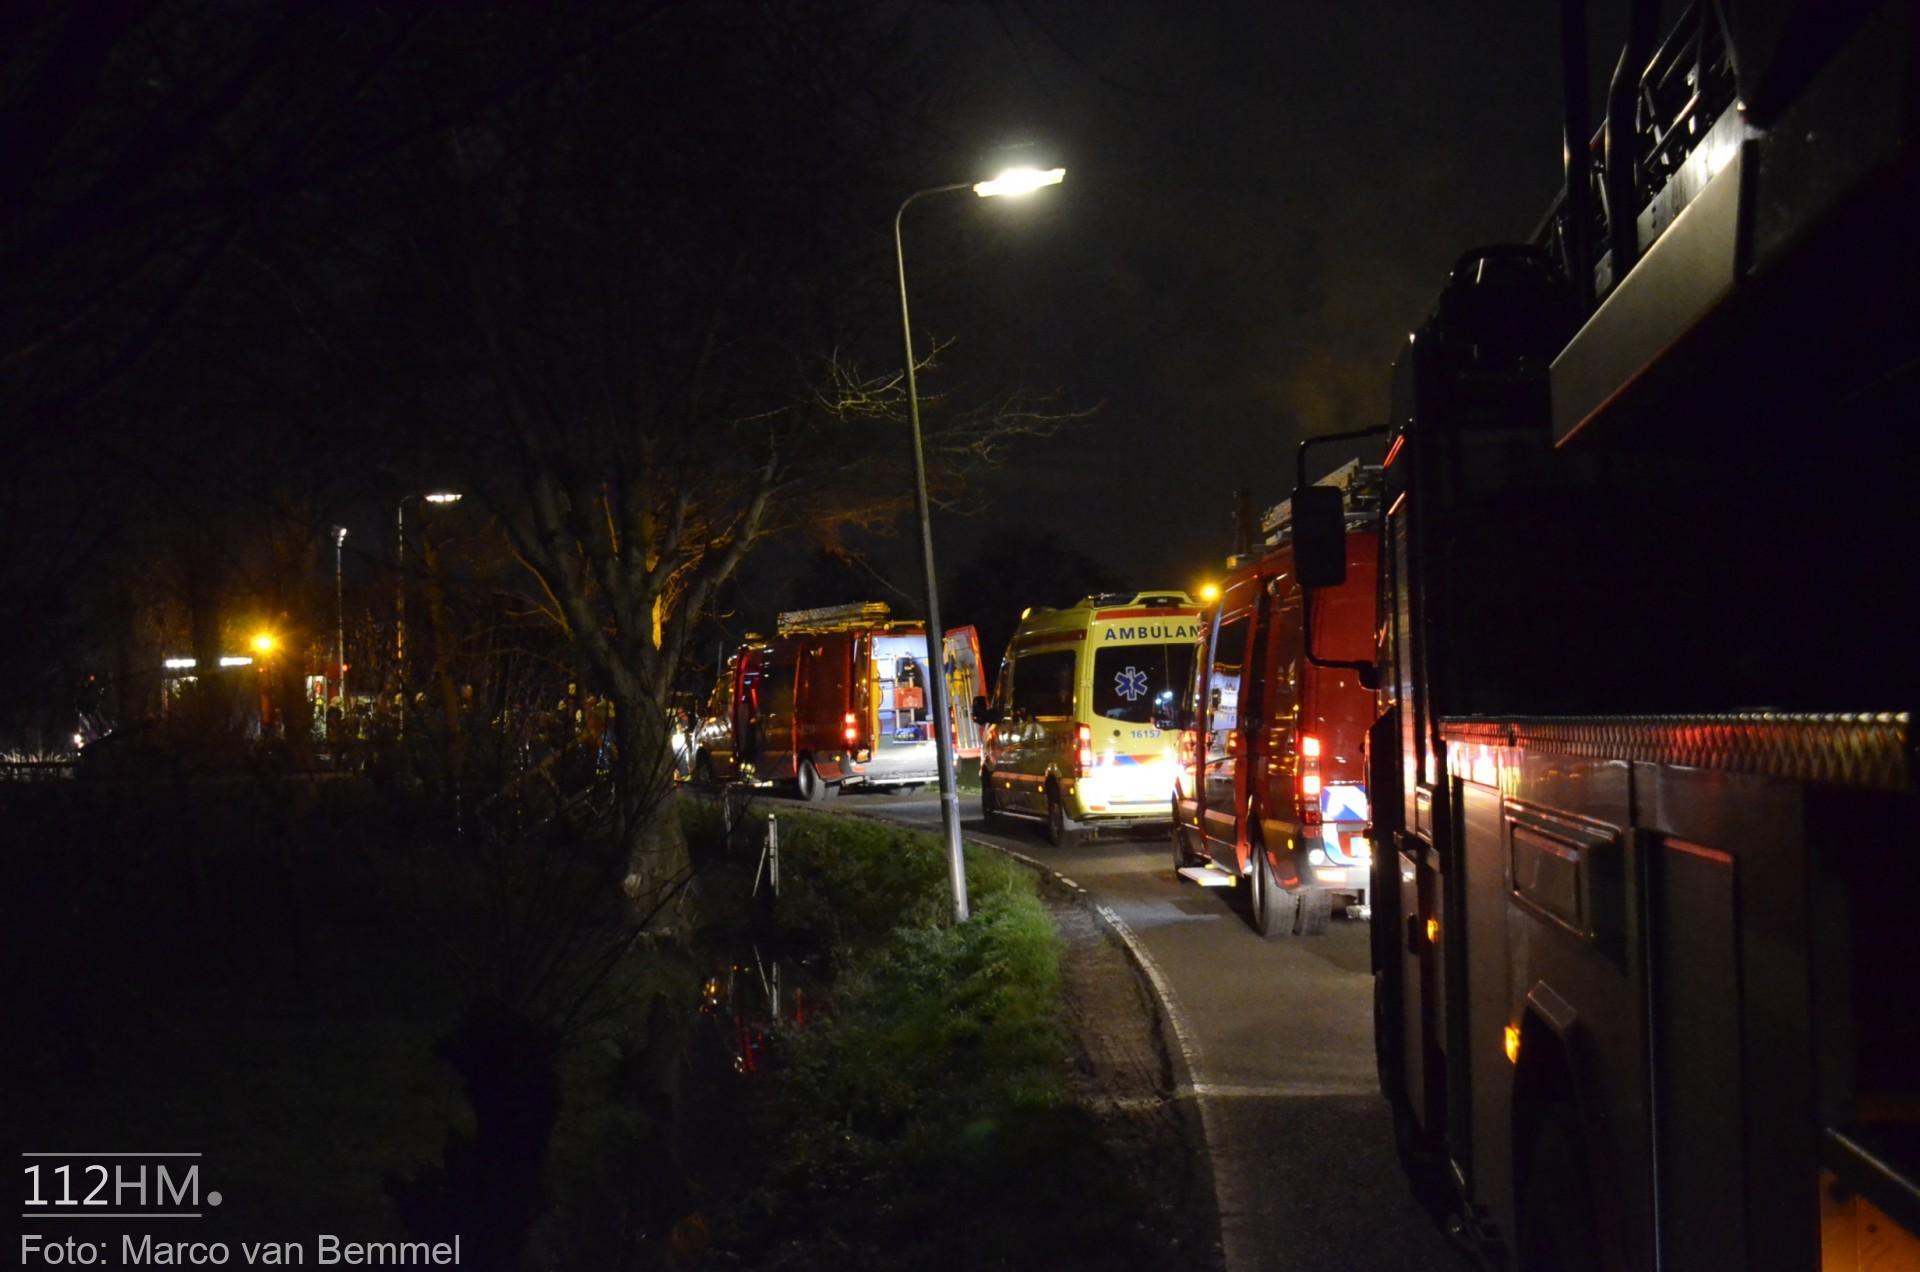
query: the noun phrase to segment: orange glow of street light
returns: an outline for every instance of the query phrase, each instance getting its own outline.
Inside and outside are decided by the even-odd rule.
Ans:
[[[259,655],[267,655],[273,653],[277,646],[277,639],[271,632],[262,631],[253,635],[250,642],[251,648]]]

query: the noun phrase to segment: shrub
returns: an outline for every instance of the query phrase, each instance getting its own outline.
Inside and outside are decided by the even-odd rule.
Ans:
[[[830,1017],[812,1031],[782,1035],[776,1091],[764,1111],[767,1135],[777,1144],[761,1186],[739,1210],[725,1238],[733,1258],[770,1268],[1152,1266],[1132,1224],[1131,1186],[1104,1145],[1096,1122],[1066,1099],[1068,1048],[1058,1003],[1060,944],[1029,871],[994,853],[968,852],[971,921],[950,923],[943,848],[930,836],[843,818],[782,814],[782,927],[831,946],[835,970]]]

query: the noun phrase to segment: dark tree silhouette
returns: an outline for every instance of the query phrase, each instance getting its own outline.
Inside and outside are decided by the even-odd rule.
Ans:
[[[399,269],[375,288],[380,308],[435,376],[422,412],[438,425],[430,448],[436,468],[456,472],[495,513],[533,584],[537,606],[568,638],[581,668],[615,703],[617,827],[629,853],[628,890],[640,915],[676,914],[693,870],[672,809],[668,709],[693,633],[750,551],[777,536],[836,546],[849,530],[883,527],[907,507],[911,483],[885,227],[902,191],[913,188],[897,120],[918,118],[926,86],[901,30],[865,3],[681,7],[450,129],[364,197],[410,208]],[[1003,390],[964,404],[940,393],[936,342],[920,351],[929,380],[928,451],[938,492],[957,497],[970,467],[997,461],[1011,438],[1046,432],[1066,419],[1042,400]]]

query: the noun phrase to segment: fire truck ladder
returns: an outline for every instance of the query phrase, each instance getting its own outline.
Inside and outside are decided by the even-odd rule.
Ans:
[[[1346,523],[1349,530],[1364,528],[1377,516],[1384,488],[1384,469],[1377,465],[1364,465],[1355,459],[1323,477],[1316,485],[1333,487],[1342,491]],[[1267,546],[1277,546],[1290,541],[1292,526],[1292,501],[1290,497],[1269,508],[1261,520],[1261,530]]]
[[[891,610],[885,602],[871,601],[779,613],[776,619],[776,630],[779,635],[814,634],[855,630],[884,625],[890,620]]]

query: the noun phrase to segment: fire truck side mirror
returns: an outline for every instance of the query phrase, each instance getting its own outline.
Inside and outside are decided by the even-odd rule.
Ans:
[[[1292,522],[1296,571],[1301,585],[1308,588],[1335,587],[1346,581],[1346,535],[1342,491],[1321,485],[1295,488],[1292,497]]]
[[[981,726],[1000,723],[1003,718],[1003,712],[991,705],[985,696],[977,696],[972,699],[971,710],[971,718],[974,724]]]

